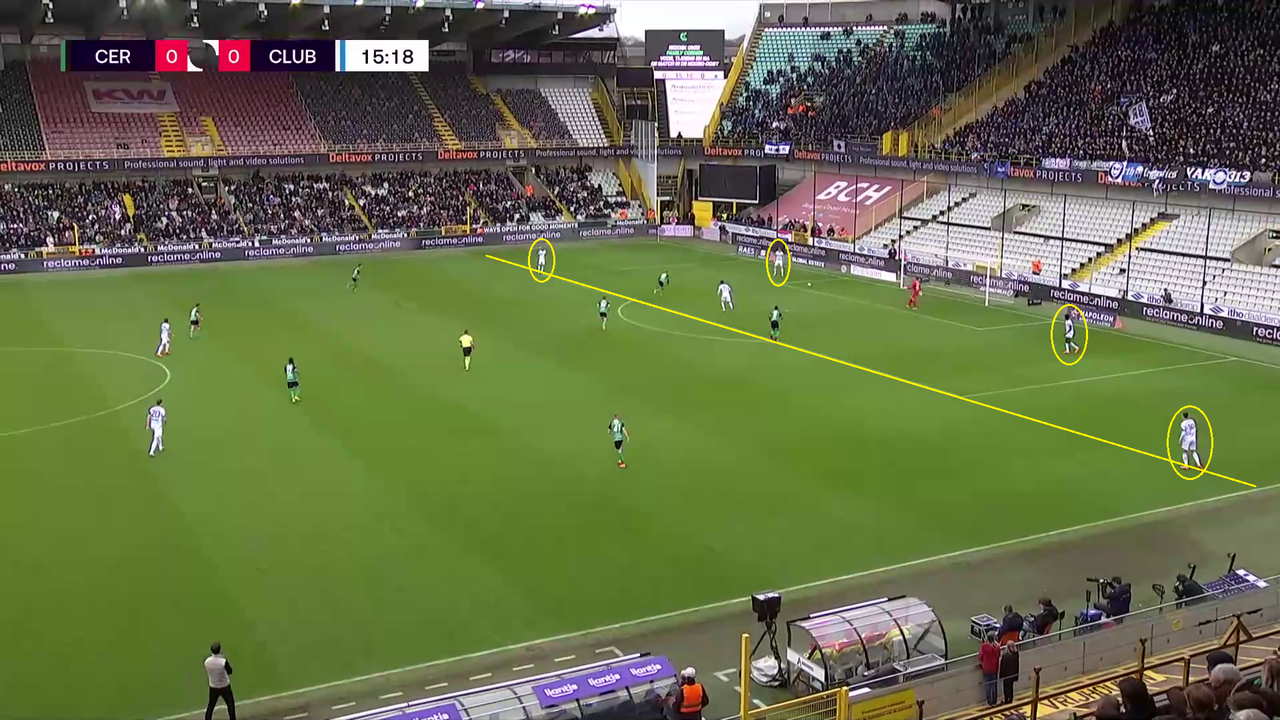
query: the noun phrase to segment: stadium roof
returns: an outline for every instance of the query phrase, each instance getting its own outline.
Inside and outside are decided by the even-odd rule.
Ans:
[[[611,21],[615,10],[604,0],[486,0],[480,8],[474,0],[353,0],[195,0],[195,11],[190,0],[0,0],[0,29],[17,30],[25,44],[37,35],[96,38],[250,38],[331,37],[335,39],[394,38],[428,39],[434,43],[464,42],[474,47],[530,47],[597,28]],[[197,25],[192,27],[192,15],[199,16]]]

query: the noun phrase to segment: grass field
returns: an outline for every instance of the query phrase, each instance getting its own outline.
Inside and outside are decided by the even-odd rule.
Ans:
[[[624,620],[1236,491],[1244,487],[1216,477],[1182,481],[1168,463],[616,298],[607,332],[594,312],[600,294],[557,279],[537,285],[526,271],[463,251],[366,258],[361,290],[344,290],[354,258],[9,279],[0,283],[3,493],[0,511],[0,636],[0,715],[7,718],[159,716],[201,704],[203,648],[219,639],[235,660],[237,696],[244,698]],[[556,274],[767,336],[767,310],[779,304],[787,343],[1164,456],[1167,426],[1178,407],[1195,404],[1209,414],[1215,437],[1212,471],[1260,485],[1270,484],[1274,442],[1267,406],[1280,372],[1258,348],[1165,328],[1093,333],[1082,363],[1064,368],[1049,350],[1049,309],[984,308],[971,297],[929,287],[917,314],[895,286],[797,269],[787,287],[771,288],[762,264],[701,246],[636,242],[560,246]],[[159,395],[170,410],[164,455],[147,458],[146,406]],[[606,424],[620,412],[631,434],[626,470],[617,468]],[[153,360],[158,324],[167,315],[178,332],[172,357]],[[291,355],[300,367],[303,402],[289,404],[282,369]],[[464,374],[456,339],[467,328],[478,341],[472,371]],[[188,341],[185,314],[197,300],[205,310],[204,336]],[[720,278],[734,285],[738,308],[723,314],[713,292]],[[663,268],[674,280],[664,297],[651,292]],[[524,247],[496,253],[523,264]]]

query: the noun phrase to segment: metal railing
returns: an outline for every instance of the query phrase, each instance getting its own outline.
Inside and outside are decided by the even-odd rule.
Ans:
[[[1145,673],[1175,666],[1181,682],[1179,688],[1194,682],[1206,679],[1207,675],[1193,675],[1193,661],[1217,650],[1233,650],[1238,661],[1240,645],[1280,635],[1280,625],[1273,626],[1268,630],[1257,634],[1250,632],[1243,622],[1242,614],[1234,614],[1232,625],[1219,642],[1202,645],[1189,652],[1177,652],[1155,657],[1147,657],[1147,638],[1139,639],[1138,661],[1134,664],[1104,675],[1096,675],[1084,680],[1047,691],[1040,687],[1041,667],[1033,667],[1033,689],[1029,696],[1013,703],[980,710],[976,712],[943,716],[949,720],[985,720],[989,718],[1002,718],[1025,706],[1030,706],[1029,720],[1038,720],[1041,704],[1106,683],[1129,677],[1142,678]],[[1265,658],[1238,665],[1242,673],[1261,669]],[[1153,698],[1164,698],[1172,687],[1152,693]],[[1094,711],[1090,710],[1075,716],[1079,718],[1093,717]],[[920,719],[924,718],[923,705],[920,711]]]

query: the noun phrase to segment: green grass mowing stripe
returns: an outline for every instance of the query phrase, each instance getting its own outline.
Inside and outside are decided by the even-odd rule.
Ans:
[[[977,556],[1020,545],[1033,544],[1116,525],[1124,525],[1159,515],[1179,512],[1280,488],[1276,486],[1239,491],[1171,506],[1039,533],[1028,536],[899,563],[782,588],[778,591],[787,594],[804,592],[826,586],[922,566]],[[388,677],[403,673],[483,658],[488,656],[587,637],[709,612],[740,605],[742,600],[736,597],[702,605],[596,627],[426,662],[269,695],[238,701],[239,706],[278,700]],[[157,720],[180,720],[202,711],[194,710],[163,717]]]
[[[885,378],[1011,416],[1155,459],[1164,462],[1170,461],[1155,454],[1045,421],[912,381],[785,343],[773,341],[755,334],[633,298],[561,276],[533,271],[565,282],[660,310],[759,340]],[[1258,487],[1251,483],[1206,470],[1203,473],[1253,488]],[[517,263],[490,255],[485,256],[491,259],[514,267],[530,269]]]

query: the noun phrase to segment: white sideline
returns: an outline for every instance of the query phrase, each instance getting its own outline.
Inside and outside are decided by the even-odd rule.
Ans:
[[[842,582],[988,552],[1021,544],[1035,542],[1114,524],[1123,523],[1156,515],[1229,500],[1253,493],[1259,493],[1278,489],[1280,484],[1240,491],[1112,518],[993,543],[973,548],[921,558],[879,568],[857,572],[802,584],[778,590],[783,593],[793,593]],[[292,697],[298,695],[386,677],[391,675],[464,661],[549,643],[565,641],[698,613],[725,608],[744,602],[742,598],[734,598],[690,608],[662,613],[643,618],[615,623],[603,626],[407,666],[394,669],[241,701],[236,704],[240,706]],[[168,716],[158,720],[177,720],[199,714],[201,709]]]
[[[1049,383],[988,391],[964,395],[965,398],[976,398],[1022,391],[1055,387],[1102,380],[1125,377],[1178,369],[1219,364],[1236,361],[1236,358],[1221,358],[1214,360],[1151,368],[1099,376],[1094,376]]]
[[[1227,358],[1274,369],[1280,370],[1280,365],[1254,359],[1156,339],[1137,334],[1126,333],[1112,328],[1091,328],[1107,333],[1114,333],[1127,338],[1195,352],[1220,358]],[[1043,322],[1048,318],[1045,316],[1016,309],[992,306],[991,309],[1038,319]],[[663,244],[711,254],[722,255],[725,253],[677,242],[670,242]],[[855,275],[830,275],[830,279],[839,278],[858,281],[871,282]],[[948,299],[974,305],[981,305],[969,300],[957,297]],[[1022,325],[1007,325],[980,329],[987,330],[1005,329]],[[751,259],[733,254],[731,257],[751,261]],[[1037,323],[1027,323],[1028,327]]]

